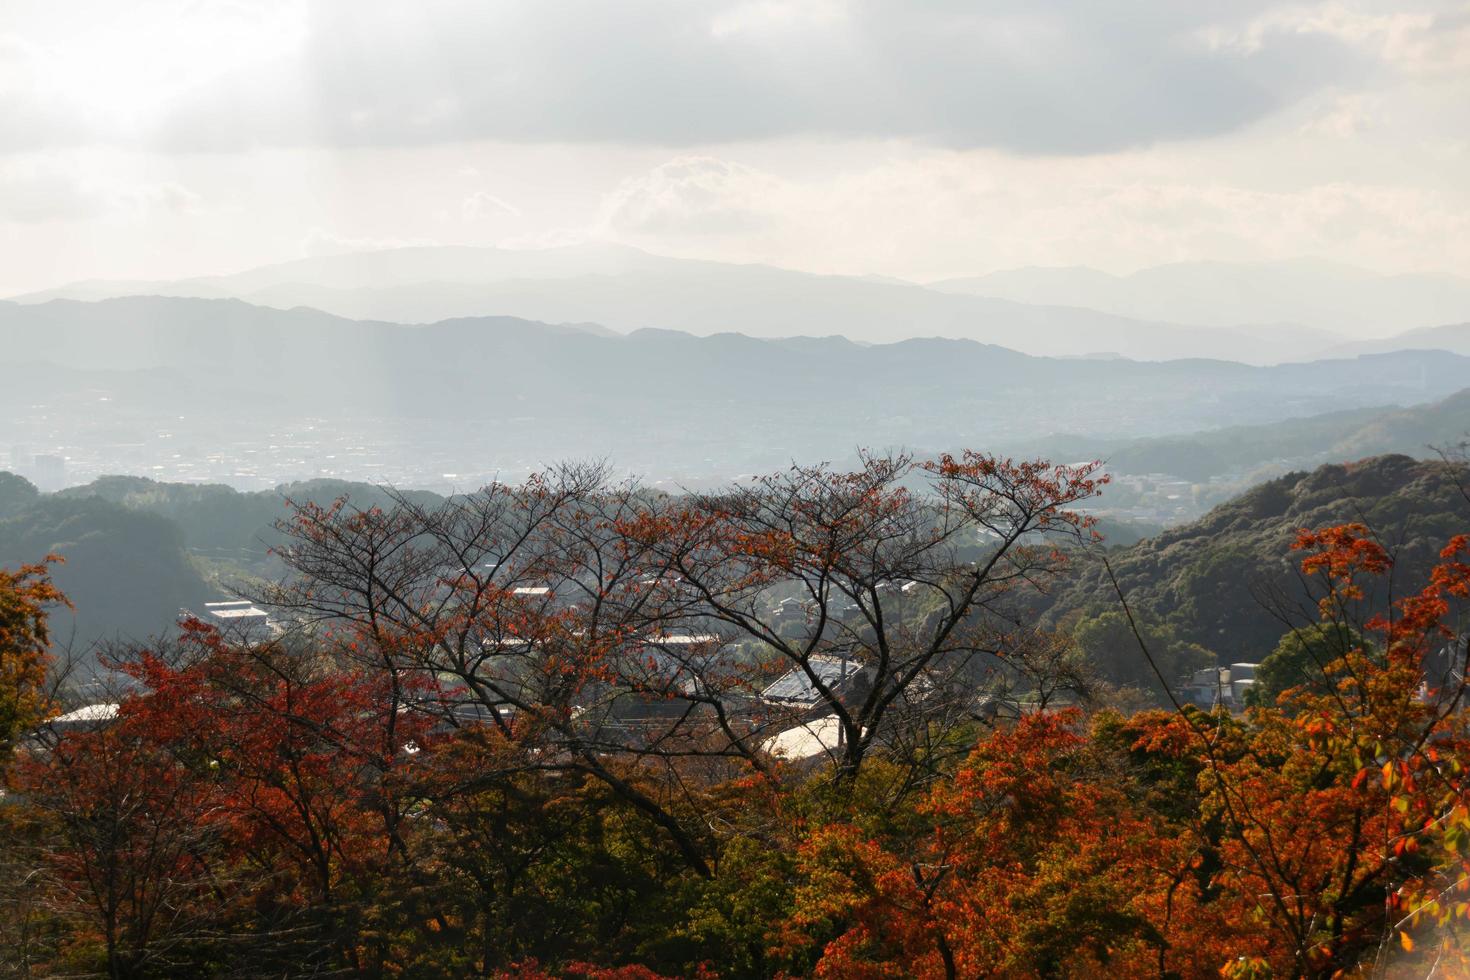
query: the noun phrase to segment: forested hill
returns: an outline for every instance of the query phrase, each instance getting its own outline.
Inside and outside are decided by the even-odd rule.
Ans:
[[[1354,409],[1260,425],[1229,427],[1211,431],[1133,441],[1104,452],[1110,468],[1118,472],[1137,473],[1166,472],[1190,480],[1203,480],[1219,475],[1246,471],[1280,460],[1301,467],[1388,453],[1403,453],[1419,456],[1430,455],[1430,447],[1453,446],[1464,440],[1470,427],[1470,388],[1438,401],[1416,406]]]
[[[225,486],[166,483],[130,476],[111,476],[53,494],[40,494],[32,484],[10,473],[0,471],[0,567],[13,568],[53,553],[65,559],[54,571],[55,581],[76,608],[54,612],[55,637],[63,652],[91,656],[97,644],[117,639],[138,640],[169,632],[181,609],[224,596],[229,585],[254,575],[272,575],[278,571],[268,559],[268,549],[276,540],[273,523],[288,513],[287,500],[327,504],[346,494],[359,506],[387,505],[387,491],[365,484],[320,480],[291,484],[269,491],[244,493]],[[435,494],[412,491],[405,496],[427,505],[440,499]]]
[[[162,516],[134,510],[103,499],[37,495],[25,482],[3,472],[0,493],[0,567],[13,568],[54,553],[65,560],[52,571],[55,582],[74,604],[74,611],[59,609],[52,613],[52,633],[61,654],[89,654],[96,643],[117,639],[140,639],[166,632],[176,620],[180,609],[213,597],[197,567],[189,558],[179,526]]]
[[[1200,520],[1174,528],[1108,556],[1133,610],[1150,625],[1172,631],[1181,641],[1196,643],[1215,653],[1223,662],[1259,660],[1270,652],[1287,628],[1264,607],[1262,599],[1279,593],[1294,601],[1303,598],[1291,545],[1297,530],[1354,521],[1369,525],[1398,556],[1394,574],[1400,593],[1419,586],[1436,553],[1453,534],[1470,530],[1470,506],[1461,488],[1470,485],[1470,467],[1389,455],[1287,475],[1259,486],[1209,512]],[[1047,600],[1046,617],[1055,624],[1074,626],[1078,620],[1117,608],[1117,598],[1099,561],[1085,561]]]
[[[104,476],[87,484],[59,491],[55,496],[64,499],[95,498],[167,519],[176,525],[187,548],[193,553],[251,568],[263,560],[269,547],[278,539],[272,525],[288,513],[288,502],[326,504],[346,496],[358,507],[390,506],[390,494],[383,488],[364,483],[322,479],[285,484],[274,490],[243,492],[221,484],[190,484],[158,481],[138,476]],[[443,498],[428,491],[406,491],[404,497],[429,506]]]

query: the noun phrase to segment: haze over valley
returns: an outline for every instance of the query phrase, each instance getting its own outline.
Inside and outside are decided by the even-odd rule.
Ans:
[[[1470,979],[1470,0],[1008,0],[962,3],[889,0],[0,0],[0,978],[574,980],[867,978]]]
[[[1137,438],[1279,422],[1331,412],[1433,402],[1460,390],[1470,358],[1443,351],[1411,350],[1258,366],[1208,359],[1139,361],[1114,357],[1037,357],[978,341],[928,338],[860,345],[840,336],[769,338],[643,329],[624,335],[591,324],[555,325],[507,317],[472,317],[415,325],[349,320],[304,308],[281,311],[236,300],[133,297],[89,302],[62,300],[0,306],[0,328],[12,332],[13,382],[0,397],[11,419],[12,465],[29,473],[36,455],[65,459],[64,484],[124,471],[169,480],[221,482],[252,490],[302,478],[331,477],[437,489],[471,488],[497,475],[521,477],[555,459],[603,457],[660,485],[704,485],[810,458],[841,459],[866,445],[928,450],[979,442],[1023,451],[1068,435],[1079,458]],[[1163,456],[1146,472],[1173,473],[1182,468]],[[1419,450],[1407,438],[1388,448]]]

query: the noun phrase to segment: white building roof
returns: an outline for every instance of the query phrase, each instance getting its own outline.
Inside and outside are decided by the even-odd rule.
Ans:
[[[225,608],[215,608],[209,610],[209,615],[216,619],[227,620],[249,618],[268,618],[267,612],[253,606],[249,606],[242,608],[237,607]]]
[[[803,761],[825,755],[834,756],[842,743],[842,726],[836,715],[828,715],[781,732],[762,743],[762,749],[770,755],[789,761]]]
[[[65,724],[112,720],[117,716],[120,706],[116,703],[100,703],[81,707],[57,717],[49,720],[48,724]]]

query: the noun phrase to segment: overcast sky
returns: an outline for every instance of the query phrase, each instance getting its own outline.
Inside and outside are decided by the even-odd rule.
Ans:
[[[1173,260],[1321,257],[1394,273],[1470,271],[1470,2],[1303,3],[1074,0],[800,0],[496,0],[188,0],[0,0],[0,294],[85,278],[166,278],[221,272],[308,254],[405,243],[536,245],[608,239],[671,254],[930,280],[1025,265],[1089,265],[1118,273]]]

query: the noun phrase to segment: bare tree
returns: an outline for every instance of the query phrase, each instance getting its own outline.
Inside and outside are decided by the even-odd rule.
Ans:
[[[672,498],[612,479],[601,465],[565,464],[516,488],[497,484],[430,509],[399,496],[390,510],[303,505],[280,526],[288,541],[278,554],[295,576],[255,598],[318,630],[332,630],[355,656],[396,676],[432,675],[440,691],[429,699],[404,691],[404,708],[437,712],[448,726],[491,731],[518,746],[514,769],[577,773],[598,779],[667,832],[692,867],[707,875],[714,815],[702,811],[698,789],[743,773],[770,771],[762,744],[793,712],[758,696],[773,676],[795,670],[817,715],[836,715],[842,732],[839,775],[854,776],[891,717],[914,729],[974,692],[969,672],[976,652],[993,652],[985,619],[1003,615],[1012,592],[1045,583],[1061,561],[1060,544],[1085,537],[1089,521],[1067,509],[1095,493],[1094,470],[1005,461],[968,453],[920,465],[906,456],[866,457],[855,474],[802,466],[723,494]],[[806,601],[799,625],[773,605],[783,590]],[[927,494],[906,488],[914,480],[927,484]]]
[[[835,716],[841,732],[839,775],[854,776],[892,715],[923,721],[925,712],[898,712],[906,702],[932,700],[934,716],[960,681],[970,681],[976,655],[997,653],[994,623],[1008,618],[1017,591],[1045,585],[1064,559],[1060,545],[1085,539],[1091,522],[1068,508],[1093,496],[1099,483],[1093,466],[1055,467],[970,453],[920,464],[905,455],[865,456],[858,472],[840,473],[827,466],[796,467],[718,496],[696,497],[679,515],[664,517],[647,538],[686,584],[693,612],[752,643],[770,661],[792,672],[819,715]],[[793,588],[804,604],[804,622],[796,632],[783,629],[770,597],[773,587]],[[928,493],[914,492],[907,484],[919,480]],[[973,695],[973,684],[960,684],[960,691]]]

